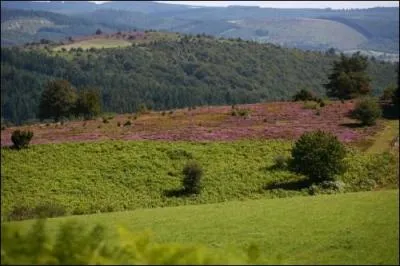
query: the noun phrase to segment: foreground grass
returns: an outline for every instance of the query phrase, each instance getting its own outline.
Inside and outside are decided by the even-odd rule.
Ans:
[[[110,141],[91,143],[79,143],[40,145],[35,145],[26,150],[17,151],[4,148],[1,153],[1,175],[2,219],[4,220],[12,209],[17,206],[32,208],[40,204],[53,203],[60,205],[70,214],[77,214],[118,211],[189,204],[201,204],[237,200],[292,196],[309,194],[307,188],[302,189],[295,186],[284,187],[271,190],[265,187],[272,182],[295,182],[304,178],[285,170],[273,169],[274,157],[278,155],[290,155],[291,141],[263,141],[211,142],[206,143],[143,141]],[[368,190],[385,187],[398,187],[398,160],[389,155],[382,156],[363,154],[359,152],[351,152],[346,160],[349,166],[347,173],[339,177],[349,185],[346,191]],[[182,170],[186,162],[193,159],[197,160],[204,167],[204,175],[202,180],[203,190],[199,196],[174,196],[174,192],[181,190]]]
[[[399,264],[399,232],[399,190],[389,190],[387,191],[365,192],[330,195],[321,195],[313,197],[297,197],[281,199],[256,200],[215,204],[137,210],[128,212],[79,216],[72,218],[89,226],[100,224],[113,229],[117,224],[133,231],[152,230],[158,242],[177,242],[183,244],[202,244],[222,250],[241,250],[251,244],[256,244],[260,249],[262,259],[259,263],[291,264]],[[49,233],[54,234],[59,224],[71,219],[71,217],[48,219]],[[15,228],[26,230],[35,221],[29,221],[6,223]]]

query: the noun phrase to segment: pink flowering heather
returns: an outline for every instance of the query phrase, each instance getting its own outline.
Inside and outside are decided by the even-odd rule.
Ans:
[[[218,106],[200,107],[190,111],[186,109],[175,110],[173,114],[166,113],[163,117],[159,111],[139,116],[135,121],[132,114],[119,115],[106,124],[102,123],[101,119],[88,121],[81,121],[69,122],[62,126],[53,124],[47,126],[39,125],[20,127],[24,129],[29,129],[35,132],[31,144],[53,143],[81,141],[113,140],[120,139],[125,140],[202,141],[224,141],[246,139],[285,139],[290,140],[299,138],[303,133],[319,129],[333,133],[342,141],[348,143],[359,141],[376,133],[382,127],[378,124],[372,127],[349,127],[349,124],[357,122],[347,117],[348,112],[355,106],[352,102],[348,101],[344,103],[334,102],[329,104],[319,110],[317,116],[317,110],[305,109],[303,103],[297,102],[281,102],[237,105],[236,108],[248,110],[248,116],[231,116],[232,106]],[[1,131],[1,146],[11,145],[11,134],[15,127]],[[123,126],[128,119],[133,123],[129,126]],[[122,126],[117,126],[118,121]]]

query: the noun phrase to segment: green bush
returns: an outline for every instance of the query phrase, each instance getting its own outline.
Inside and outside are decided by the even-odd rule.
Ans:
[[[183,183],[184,191],[190,194],[196,194],[200,193],[201,189],[201,179],[203,172],[203,170],[199,163],[195,161],[189,161],[185,166],[183,170],[183,176],[184,174]]]
[[[318,101],[316,102],[320,104],[319,105],[320,107],[324,107],[326,104],[324,100],[320,98],[319,98],[315,101]]]
[[[393,97],[395,96],[396,88],[392,83],[391,85],[390,85],[384,89],[384,90],[380,98],[380,100],[385,101],[392,101]]]
[[[32,208],[25,206],[15,206],[12,210],[8,215],[8,220],[12,221],[13,220],[22,220],[38,218],[50,218],[54,217],[63,216],[67,213],[64,207],[60,205],[53,203],[42,203],[36,206],[37,207]]]
[[[303,108],[304,109],[311,109],[313,110],[318,109],[319,105],[317,102],[311,101],[310,102],[306,101],[305,103],[304,101]]]
[[[250,111],[251,110],[245,109],[233,108],[231,112],[231,115],[234,116],[240,116],[244,117],[249,115]]]
[[[313,93],[305,89],[303,89],[299,91],[293,96],[293,101],[314,101],[316,98]]]
[[[11,139],[16,149],[26,148],[31,140],[33,136],[33,132],[31,131],[25,131],[15,130],[12,134]]]
[[[56,230],[56,235],[53,242],[46,224],[45,220],[37,220],[27,232],[18,229],[9,224],[1,224],[1,265],[8,265],[123,265],[190,265],[245,264],[250,263],[255,264],[258,257],[258,247],[253,245],[239,254],[232,255],[226,252],[217,252],[200,246],[163,243],[163,244],[154,243],[147,232],[138,234],[131,233],[123,228],[119,228],[116,241],[110,241],[105,226],[96,225],[92,227],[87,227],[74,220],[67,221],[59,226]]]
[[[319,183],[325,181],[334,180],[335,175],[343,173],[345,169],[344,159],[346,155],[346,150],[344,146],[337,138],[337,137],[329,133],[318,130],[319,131],[305,133],[297,140],[292,150],[292,155],[293,159],[291,162],[291,168],[294,172],[306,175],[312,183]]]
[[[352,119],[353,118],[361,121],[362,125],[370,126],[375,124],[377,119],[382,116],[382,111],[379,105],[376,100],[370,97],[365,97],[357,102],[354,110],[352,110],[350,115]]]
[[[278,169],[285,169],[287,167],[289,159],[285,156],[283,155],[279,155],[275,157],[274,158],[274,167]]]

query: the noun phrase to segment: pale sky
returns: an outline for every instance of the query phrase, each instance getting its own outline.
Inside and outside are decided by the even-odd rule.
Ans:
[[[157,2],[175,4],[184,4],[196,6],[214,6],[212,7],[221,6],[237,5],[246,6],[258,6],[262,7],[285,8],[330,8],[334,9],[351,8],[360,8],[383,7],[399,7],[399,1],[155,1]],[[100,3],[107,2],[109,1],[89,1],[91,2]]]

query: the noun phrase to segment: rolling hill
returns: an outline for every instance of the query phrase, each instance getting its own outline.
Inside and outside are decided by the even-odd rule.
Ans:
[[[381,52],[398,54],[399,44],[399,8],[377,8],[352,10],[310,9],[281,9],[233,6],[224,8],[220,7],[191,8],[187,6],[166,4],[142,1],[111,2],[100,5],[86,2],[80,3],[67,2],[63,5],[61,2],[39,3],[26,1],[18,3],[7,1],[2,1],[2,13],[31,10],[38,11],[57,12],[68,16],[73,20],[77,18],[89,20],[92,24],[91,28],[70,27],[69,22],[64,24],[69,30],[48,31],[46,27],[42,27],[47,34],[33,35],[23,38],[18,36],[25,34],[19,29],[15,28],[9,32],[2,33],[3,44],[19,44],[27,40],[39,40],[43,38],[55,39],[59,40],[70,36],[82,35],[82,32],[93,32],[93,27],[101,27],[103,31],[112,30],[129,30],[133,28],[163,30],[197,34],[201,33],[210,34],[217,37],[224,36],[239,37],[243,39],[279,43],[285,46],[314,50],[326,50],[331,47],[344,51],[357,49],[368,51],[372,50]],[[48,18],[48,14],[43,13],[41,19],[53,20]],[[241,21],[241,23],[230,23],[233,21]],[[336,40],[331,36],[340,36]]]
[[[1,48],[2,113],[3,119],[17,123],[37,117],[39,98],[46,82],[51,79],[66,79],[79,89],[85,86],[95,86],[101,91],[104,111],[123,113],[138,111],[141,104],[157,110],[188,107],[193,106],[250,103],[275,100],[290,99],[295,92],[303,88],[309,89],[322,97],[326,94],[322,84],[327,83],[327,76],[337,56],[315,52],[304,52],[300,50],[283,48],[275,45],[232,39],[216,39],[211,36],[186,36],[174,33],[148,32],[131,31],[111,34],[105,34],[82,38],[85,42],[77,40],[72,42],[78,49],[62,51],[63,47],[67,47],[72,43],[58,44],[43,44],[38,48],[29,46],[17,49]],[[373,94],[378,95],[391,83],[396,84],[396,72],[394,64],[375,61],[370,61],[368,69],[372,82]],[[112,42],[120,46],[133,43],[125,48],[96,49],[82,50],[92,46],[88,40],[102,38],[104,44]]]
[[[179,243],[186,246],[195,244],[205,246],[223,254],[240,254],[252,244],[259,248],[259,259],[255,264],[310,264],[315,265],[338,264],[383,264],[394,265],[399,263],[399,211],[398,190],[352,193],[337,195],[324,195],[312,197],[300,197],[281,199],[238,201],[205,205],[147,209],[141,209],[130,211],[48,219],[46,231],[53,240],[56,236],[59,226],[67,221],[74,220],[90,228],[97,224],[106,225],[109,241],[118,241],[116,230],[118,226],[129,229],[135,235],[147,229],[154,233],[153,240],[159,243]],[[7,223],[8,228],[25,232],[35,221],[27,221]],[[219,261],[228,263],[230,258],[226,256]],[[2,244],[2,248],[9,250],[13,247]],[[20,259],[21,253],[15,253],[14,259]]]

